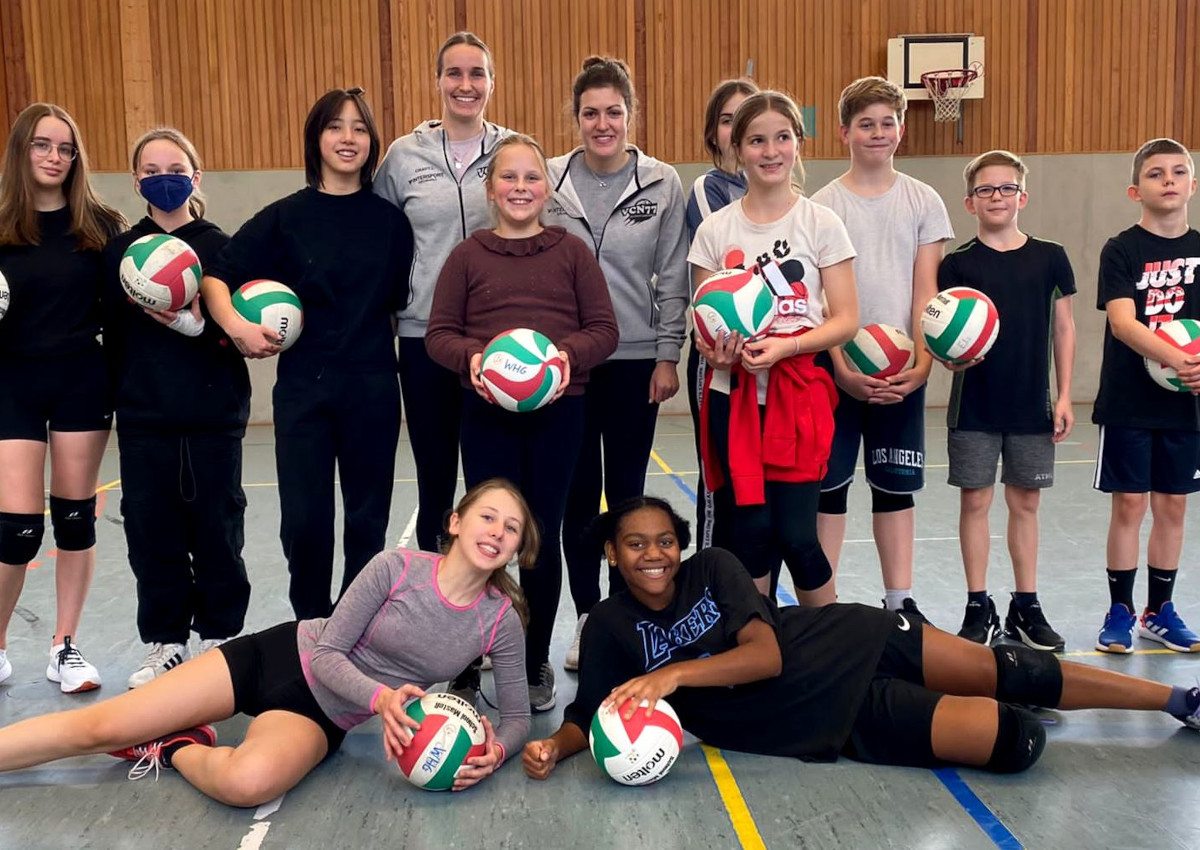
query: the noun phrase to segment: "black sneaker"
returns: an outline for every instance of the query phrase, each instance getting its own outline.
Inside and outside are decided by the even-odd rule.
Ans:
[[[1042,611],[1040,601],[1026,606],[1018,605],[1014,597],[1010,604],[1005,622],[1005,634],[1010,638],[1021,642],[1032,649],[1053,652],[1062,652],[1065,647],[1065,640],[1048,623]]]
[[[1000,635],[1001,625],[993,599],[989,595],[986,606],[976,602],[967,602],[962,626],[958,632],[958,636],[983,645],[988,646]]]
[[[477,704],[477,699],[481,689],[481,675],[482,657],[474,661],[453,680],[447,688],[447,692],[464,700],[474,708]]]

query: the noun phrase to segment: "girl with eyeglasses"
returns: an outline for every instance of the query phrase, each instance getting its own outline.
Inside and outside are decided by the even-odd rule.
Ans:
[[[101,685],[100,672],[84,658],[75,640],[95,563],[95,514],[99,468],[112,420],[112,406],[100,342],[101,251],[107,240],[126,227],[123,216],[99,200],[88,183],[88,160],[77,125],[67,112],[54,104],[34,103],[19,113],[9,137],[0,187],[0,270],[10,291],[9,308],[0,320],[0,683],[14,673],[6,652],[8,627],[24,583],[27,567],[41,553],[45,527],[45,472],[47,453],[50,461],[49,516],[54,535],[57,612],[46,676],[65,693],[79,693]]]

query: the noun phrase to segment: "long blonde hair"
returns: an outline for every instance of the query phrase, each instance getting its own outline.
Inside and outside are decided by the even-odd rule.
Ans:
[[[70,165],[63,189],[71,216],[70,232],[76,235],[80,249],[100,250],[111,237],[127,227],[124,217],[115,209],[103,203],[93,191],[88,180],[88,157],[78,128],[72,117],[62,107],[47,103],[34,103],[22,110],[15,121],[8,141],[0,184],[0,245],[13,244],[39,245],[41,240],[35,203],[35,187],[29,149],[39,121],[46,117],[58,118],[69,126],[77,155]]]
[[[180,149],[188,159],[194,173],[203,170],[202,162],[192,142],[179,130],[169,127],[159,127],[146,132],[138,139],[133,148],[131,158],[131,168],[136,178],[140,164],[140,160],[143,149],[149,142],[157,140],[167,140]],[[202,219],[206,211],[206,200],[197,186],[188,198],[188,211],[194,219]],[[151,206],[147,203],[147,211],[151,213]]]

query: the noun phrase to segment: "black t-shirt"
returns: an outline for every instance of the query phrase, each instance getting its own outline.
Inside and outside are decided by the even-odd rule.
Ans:
[[[1151,328],[1174,319],[1200,318],[1200,294],[1196,286],[1200,281],[1200,232],[1194,229],[1177,238],[1163,238],[1136,225],[1108,240],[1100,257],[1097,308],[1103,310],[1110,301],[1123,298],[1133,299],[1138,320]],[[1190,393],[1173,392],[1156,385],[1146,370],[1143,356],[1113,336],[1110,327],[1106,324],[1100,385],[1093,412],[1093,423],[1136,428],[1200,431],[1200,401]]]
[[[117,430],[122,434],[155,433],[187,434],[210,433],[244,434],[250,406],[250,383],[244,358],[201,303],[201,310],[206,320],[203,332],[190,338],[157,322],[128,298],[119,280],[119,266],[125,251],[137,238],[165,232],[147,216],[127,232],[111,239],[104,250],[105,284],[103,293],[104,347],[115,392]],[[230,237],[213,223],[199,218],[178,228],[170,234],[186,242],[196,253],[204,270],[214,263]]]
[[[781,644],[783,672],[775,678],[729,687],[681,688],[667,698],[686,730],[713,746],[751,753],[797,757],[809,761],[834,761],[848,736],[881,655],[895,615],[860,605],[838,604],[817,608],[788,607],[781,610],[758,593],[741,562],[723,549],[703,550],[684,562],[676,578],[676,597],[663,611],[651,611],[625,590],[594,606],[582,633],[578,694],[563,716],[586,733],[596,709],[615,686],[672,663],[710,656],[737,647],[737,633],[755,618],[772,626]]]
[[[962,285],[980,290],[994,302],[1000,318],[1000,331],[992,348],[981,363],[954,375],[946,422],[950,428],[974,431],[1022,433],[1045,433],[1054,430],[1049,379],[1055,300],[1076,293],[1073,271],[1062,245],[1030,236],[1022,247],[1008,251],[997,251],[974,237],[944,258],[938,273],[939,291]]]
[[[0,245],[0,271],[6,278],[10,291],[10,304],[6,316],[0,322],[0,356],[21,358],[44,358],[68,356],[90,351],[99,352],[97,337],[101,330],[100,301],[102,281],[101,253],[94,250],[78,250],[78,238],[70,232],[71,212],[68,206],[58,210],[38,213],[40,245]]]
[[[279,356],[279,380],[311,380],[328,367],[345,372],[396,371],[397,361],[391,317],[407,303],[409,273],[413,257],[413,234],[406,215],[396,207],[367,188],[348,195],[332,195],[308,187],[265,207],[239,229],[218,259],[206,272],[226,282],[233,291],[252,279],[272,279],[294,289],[304,309],[304,328],[297,342]]]

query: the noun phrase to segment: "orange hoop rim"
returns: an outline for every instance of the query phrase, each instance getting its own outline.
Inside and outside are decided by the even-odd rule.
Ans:
[[[941,94],[952,88],[962,88],[971,85],[980,75],[980,71],[974,68],[953,68],[926,72],[921,74],[921,81],[930,92]]]

